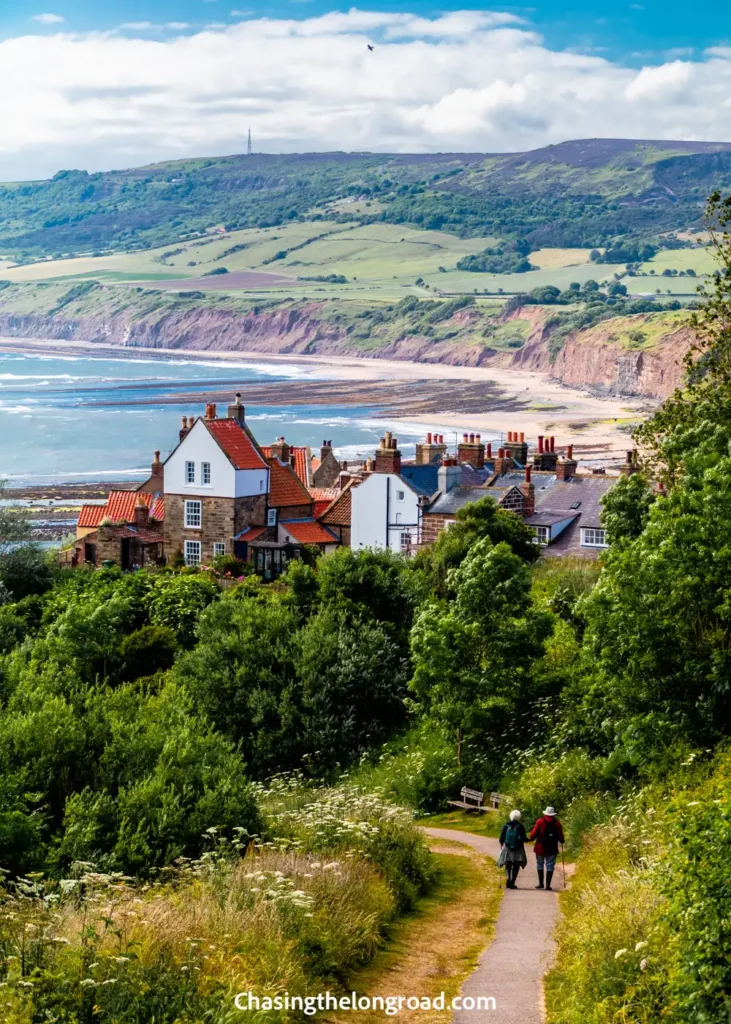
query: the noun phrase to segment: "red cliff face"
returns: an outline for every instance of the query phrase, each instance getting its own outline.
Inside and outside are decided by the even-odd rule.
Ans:
[[[454,337],[444,340],[409,334],[390,340],[374,336],[365,347],[352,339],[345,328],[323,317],[323,306],[316,301],[292,307],[245,312],[201,306],[184,309],[160,308],[148,313],[131,310],[94,312],[73,317],[37,314],[19,315],[0,311],[0,335],[11,337],[76,340],[110,346],[282,354],[359,356],[455,365],[515,367],[545,373],[572,386],[595,388],[609,393],[664,398],[682,381],[682,357],[690,342],[690,329],[681,325],[663,332],[654,321],[650,335],[635,348],[616,329],[618,321],[607,321],[567,338],[558,352],[552,352],[551,334],[545,325],[552,311],[537,306],[512,312],[505,320],[519,319],[529,323],[525,344],[519,349],[498,351],[487,346],[473,312],[461,311],[453,317]]]

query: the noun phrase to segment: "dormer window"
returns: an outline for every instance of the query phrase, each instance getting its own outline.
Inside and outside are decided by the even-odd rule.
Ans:
[[[185,476],[186,484],[195,484],[195,463],[191,461],[186,461],[185,466]]]

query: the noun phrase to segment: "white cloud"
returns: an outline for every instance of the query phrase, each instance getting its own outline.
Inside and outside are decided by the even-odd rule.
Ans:
[[[42,13],[33,16],[32,20],[45,24],[58,24],[64,22],[64,18],[63,17],[53,13]]]
[[[415,151],[517,151],[581,137],[728,139],[731,125],[731,49],[716,47],[697,59],[646,59],[642,69],[624,67],[596,54],[551,50],[531,27],[509,13],[464,11],[431,17],[355,10],[301,19],[256,18],[241,10],[239,23],[183,33],[183,23],[127,23],[124,33],[40,34],[0,40],[0,178],[38,177],[72,165],[96,169],[189,155],[242,152],[250,124],[258,151],[346,150]]]

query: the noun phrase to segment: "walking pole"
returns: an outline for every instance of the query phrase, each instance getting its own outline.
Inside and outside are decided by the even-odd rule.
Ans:
[[[562,863],[563,885],[563,889],[566,890],[566,875],[565,870],[564,849],[563,844],[561,844],[561,859]]]

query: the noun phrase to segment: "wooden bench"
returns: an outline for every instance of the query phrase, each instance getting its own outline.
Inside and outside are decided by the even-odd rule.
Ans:
[[[499,809],[503,805],[510,802],[508,798],[504,795],[496,792],[490,792],[490,804],[493,809]]]
[[[484,797],[484,793],[467,787],[463,787],[460,792],[461,800],[448,801],[449,806],[460,808],[470,812],[484,813],[486,809],[483,805]]]

